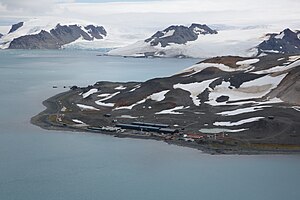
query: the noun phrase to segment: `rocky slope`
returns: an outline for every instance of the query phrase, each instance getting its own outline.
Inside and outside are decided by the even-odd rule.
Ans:
[[[85,22],[78,22],[62,20],[60,21],[47,21],[40,19],[33,19],[28,21],[18,23],[13,25],[7,35],[3,36],[0,41],[0,48],[19,49],[57,49],[61,48],[65,45],[73,42],[79,40],[84,40],[88,41],[99,40],[103,39],[107,34],[106,30],[101,26],[92,25]]]
[[[258,52],[258,54],[264,53],[271,54],[279,53],[280,54],[295,54],[300,53],[300,31],[295,31],[295,32],[289,29],[284,30],[278,34],[275,33],[271,34],[267,34],[267,38],[261,43],[257,46]]]
[[[115,126],[114,122],[123,123],[129,123],[137,121],[168,124],[172,127],[180,130],[180,134],[176,136],[175,140],[184,134],[193,134],[193,138],[206,134],[224,133],[231,141],[248,146],[257,145],[283,147],[279,145],[300,145],[300,55],[269,55],[251,58],[234,56],[218,57],[205,60],[172,76],[164,78],[158,78],[139,83],[135,82],[122,83],[110,82],[99,82],[92,86],[81,88],[74,87],[68,92],[55,99],[51,104],[61,106],[55,110],[43,113],[34,120],[42,122],[38,125],[49,127],[65,125],[69,127],[78,126],[78,123],[85,127]],[[53,114],[57,115],[56,121],[51,121]],[[49,120],[43,121],[47,115]]]
[[[199,35],[213,34],[217,34],[217,31],[213,30],[206,25],[197,24],[193,24],[189,27],[183,26],[171,26],[162,31],[159,31],[149,38],[144,41],[152,46],[158,46],[164,47],[168,46],[172,44],[185,44],[189,41],[194,41],[198,39]]]
[[[132,45],[126,47],[113,50],[108,53],[108,55],[122,55],[126,56],[147,57],[151,56],[166,57],[186,57],[185,53],[175,50],[181,46],[185,45],[189,42],[197,41],[200,37],[204,37],[207,35],[218,34],[217,30],[213,30],[206,25],[196,24],[195,23],[188,27],[181,25],[173,25],[161,31],[156,32],[155,34],[148,38],[143,41],[140,41]]]

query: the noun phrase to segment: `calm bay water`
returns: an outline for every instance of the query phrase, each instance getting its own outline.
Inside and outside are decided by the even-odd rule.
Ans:
[[[98,57],[97,52],[89,51],[0,51],[0,163],[0,200],[80,200],[84,199],[89,200],[99,199],[108,200],[130,199],[153,200],[199,199],[208,200],[226,199],[253,200],[283,199],[296,200],[300,199],[300,192],[298,188],[300,177],[300,156],[273,156],[269,155],[253,156],[211,156],[192,149],[170,145],[161,142],[146,140],[122,139],[96,134],[50,131],[43,130],[28,123],[31,117],[44,109],[41,102],[45,99],[57,93],[64,91],[63,86],[75,85],[86,86],[100,80],[123,81],[142,81],[153,77],[170,75],[198,61],[190,59],[138,59],[111,57]],[[57,85],[59,89],[53,89],[52,85]]]

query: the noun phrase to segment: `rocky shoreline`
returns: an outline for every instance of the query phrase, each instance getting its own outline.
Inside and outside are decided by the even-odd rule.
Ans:
[[[181,139],[176,139],[168,137],[162,137],[155,135],[144,135],[136,134],[136,132],[131,130],[122,133],[103,131],[102,132],[89,130],[86,126],[69,125],[53,122],[49,116],[55,115],[61,111],[61,106],[58,102],[62,102],[67,99],[75,93],[77,93],[71,90],[66,92],[56,95],[44,101],[43,104],[46,108],[44,111],[35,116],[31,119],[31,123],[44,129],[50,130],[61,131],[80,132],[84,132],[109,135],[114,137],[123,138],[146,139],[154,140],[158,141],[162,141],[170,145],[174,145],[191,148],[199,150],[204,153],[215,155],[226,154],[231,155],[235,154],[240,155],[247,155],[270,154],[300,154],[300,146],[294,145],[276,145],[272,147],[267,145],[259,147],[259,146],[254,147],[254,146],[239,143],[228,145],[224,144],[219,141],[214,141],[212,140],[206,143],[200,143],[196,141],[185,141]]]
[[[299,91],[300,83],[300,55],[268,55],[261,57],[247,58],[234,56],[218,57],[205,60],[170,77],[156,78],[142,82],[114,82],[102,81],[89,86],[80,88],[76,86],[71,87],[69,91],[54,96],[43,102],[46,107],[45,111],[32,118],[32,123],[45,129],[93,132],[112,135],[116,137],[123,137],[158,140],[171,144],[199,149],[209,154],[221,154],[300,153],[300,147],[300,95]]]

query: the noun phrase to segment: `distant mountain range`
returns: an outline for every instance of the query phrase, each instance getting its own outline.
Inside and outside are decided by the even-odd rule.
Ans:
[[[300,31],[295,31],[295,32],[289,29],[284,30],[278,34],[267,34],[267,39],[261,43],[257,46],[258,52],[258,54],[264,53],[268,54],[270,53],[289,54],[300,53]]]
[[[171,44],[185,44],[190,41],[194,41],[198,39],[199,35],[213,34],[217,34],[217,31],[210,28],[206,25],[197,24],[193,24],[189,27],[183,26],[182,25],[178,26],[173,25],[165,29],[166,30],[156,32],[154,35],[144,41],[152,46],[156,46],[160,45],[162,47],[166,47],[170,45]]]
[[[294,30],[286,29],[279,33],[271,33],[261,32],[269,30],[266,27],[254,26],[243,28],[223,28],[218,31],[204,24],[198,24],[194,23],[189,26],[177,25],[172,25],[161,31],[158,31],[150,37],[132,44],[110,50],[106,55],[116,56],[139,57],[176,57],[180,58],[191,57],[209,57],[225,55],[248,56],[255,56],[269,54],[295,54],[300,53],[300,31]],[[25,22],[20,22],[12,26],[8,33],[2,36],[0,33],[0,49],[58,49],[67,47],[72,48],[76,48],[76,44],[86,41],[91,41],[82,47],[95,49],[98,45],[109,49],[111,44],[115,45],[123,39],[117,38],[106,39],[108,34],[106,30],[103,26],[95,25],[91,23],[74,20],[54,19],[56,20],[46,19],[32,19]],[[261,34],[265,34],[264,38]]]
[[[99,26],[83,22],[61,21],[57,22],[53,22],[45,21],[37,19],[33,19],[25,22],[21,22],[13,25],[12,26],[8,33],[1,38],[0,48],[19,49],[58,49],[63,47],[63,45],[69,44],[75,41],[80,40],[92,41],[96,40],[100,40],[106,37],[107,33],[103,26]]]
[[[138,57],[150,57],[148,56],[157,57],[187,57],[189,56],[180,51],[180,46],[183,46],[190,42],[196,41],[199,37],[203,37],[206,35],[219,34],[216,30],[211,29],[211,28],[204,24],[197,24],[193,23],[192,25],[188,27],[181,25],[173,25],[167,28],[162,31],[157,32],[149,38],[126,47],[121,48],[110,51],[107,55],[120,55]]]
[[[162,31],[159,31],[149,38],[147,39],[128,46],[115,49],[108,52],[108,55],[136,57],[207,57],[221,55],[240,55],[255,56],[265,54],[272,54],[276,53],[283,54],[300,53],[300,31],[293,31],[289,29],[286,29],[278,34],[275,33],[266,35],[265,39],[261,39],[259,34],[255,36],[256,38],[250,38],[251,42],[245,41],[239,41],[235,39],[236,34],[249,34],[250,29],[244,29],[239,32],[235,30],[231,32],[229,31],[225,34],[220,30],[220,34],[206,25],[193,24],[189,27],[183,26],[171,26]]]

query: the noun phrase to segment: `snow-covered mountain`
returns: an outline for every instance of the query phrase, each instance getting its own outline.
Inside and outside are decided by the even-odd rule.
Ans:
[[[169,46],[172,44],[185,44],[190,41],[194,41],[198,39],[199,35],[213,34],[217,34],[217,31],[213,30],[206,25],[197,24],[193,24],[189,27],[183,26],[182,25],[178,26],[171,26],[166,29],[165,30],[156,32],[154,35],[144,41],[147,43],[150,43],[150,46],[159,46],[164,47]]]
[[[0,38],[3,37],[3,34],[0,33]]]
[[[0,43],[0,48],[5,49],[5,48],[14,49],[57,49],[61,48],[65,45],[79,40],[91,41],[95,41],[103,39],[107,34],[106,30],[101,26],[94,25],[90,23],[76,20],[56,19],[47,19],[43,18],[41,19],[33,19],[23,22],[18,23],[13,25],[8,33],[1,38]]]
[[[143,41],[139,41],[132,45],[125,47],[113,50],[108,53],[108,55],[120,55],[127,56],[146,57],[150,56],[173,57],[186,57],[187,55],[179,50],[181,46],[186,46],[188,43],[196,41],[201,37],[205,37],[207,35],[218,34],[218,32],[212,29],[206,25],[196,24],[194,23],[189,27],[181,25],[173,25],[167,28],[162,31],[157,32],[149,38],[148,38]]]
[[[275,33],[271,34],[267,34],[266,39],[261,43],[257,46],[258,52],[259,54],[264,53],[268,54],[272,53],[287,54],[291,54],[300,53],[300,31],[293,31],[289,29],[284,30],[278,34]]]
[[[300,31],[291,31],[290,29],[286,29],[280,33],[276,34],[266,34],[274,29],[267,26],[234,27],[220,28],[217,32],[205,25],[192,24],[190,27],[180,26],[171,26],[163,31],[159,31],[149,38],[143,41],[139,41],[131,45],[111,50],[107,55],[140,57],[201,57],[208,57],[232,55],[249,57],[259,55],[262,53],[279,53],[283,54],[288,53],[300,53]],[[275,30],[279,30],[276,27]]]

